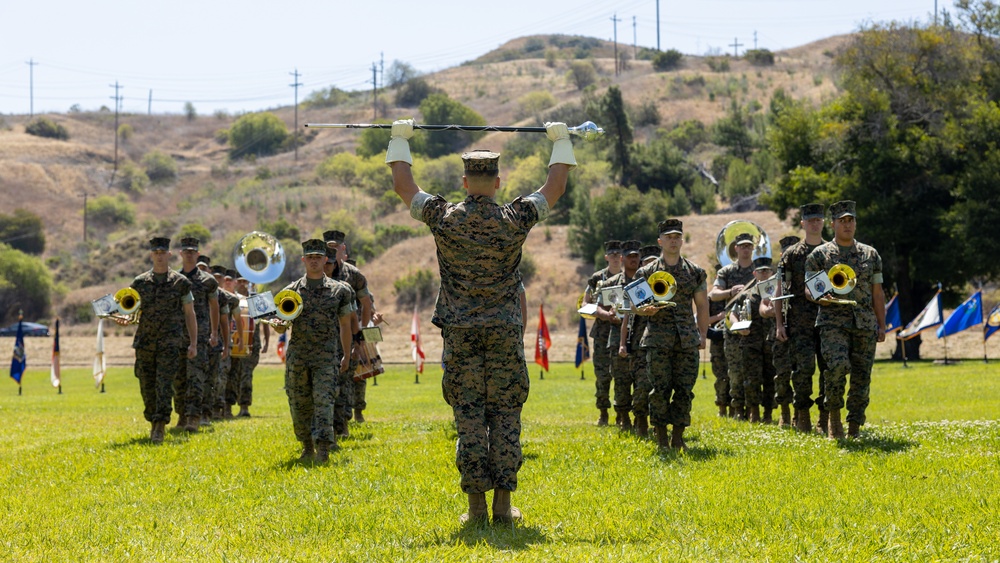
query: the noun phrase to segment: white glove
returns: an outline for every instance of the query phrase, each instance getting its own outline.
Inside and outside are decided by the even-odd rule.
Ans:
[[[406,162],[412,166],[412,159],[409,147],[408,140],[413,134],[414,120],[410,119],[394,121],[391,131],[391,138],[388,146],[385,160],[386,164],[390,164],[394,162]]]
[[[572,143],[569,138],[568,128],[565,123],[557,122],[547,122],[545,124],[547,137],[554,142],[551,156],[549,166],[559,163],[568,165],[571,169],[577,165],[573,150]]]

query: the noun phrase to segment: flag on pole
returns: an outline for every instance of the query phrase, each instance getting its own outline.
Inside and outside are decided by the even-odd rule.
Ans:
[[[416,373],[423,373],[423,367],[425,358],[425,354],[422,349],[422,345],[419,328],[418,308],[415,304],[411,325],[411,338],[412,358],[415,364]]]
[[[890,334],[894,331],[898,331],[902,329],[901,317],[899,307],[898,299],[898,294],[892,297],[886,308],[886,334]]]
[[[952,313],[937,330],[937,334],[938,338],[946,337],[965,330],[983,322],[983,314],[982,295],[981,291],[977,291],[957,308]]]
[[[986,321],[984,328],[984,342],[996,331],[1000,330],[1000,304],[997,304],[991,311]]]
[[[19,315],[18,327],[14,346],[10,372],[10,377],[21,386],[22,376],[26,368],[26,359],[22,321]]]
[[[590,359],[590,355],[587,331],[586,319],[581,316],[578,337],[575,360],[575,367],[580,368],[583,363]]]
[[[106,365],[104,353],[104,341],[103,318],[99,320],[97,331],[96,350],[93,365],[93,375],[95,382],[95,387],[100,388],[106,373]]]
[[[901,340],[907,340],[926,330],[942,324],[942,314],[939,289],[938,291],[927,304],[924,308],[903,330],[898,333],[897,338]]]
[[[535,363],[539,364],[545,371],[549,371],[549,365],[547,352],[551,345],[551,340],[546,322],[544,316],[543,305],[540,305],[540,315],[536,341],[535,358]]]
[[[61,383],[60,347],[59,330],[60,321],[56,318],[55,327],[55,335],[53,343],[53,347],[50,372],[50,379],[52,386],[56,388],[60,387]]]
[[[276,348],[276,353],[283,364],[286,358],[287,332],[282,332],[279,336]]]

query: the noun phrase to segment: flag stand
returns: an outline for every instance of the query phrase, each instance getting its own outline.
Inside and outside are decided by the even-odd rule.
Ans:
[[[377,386],[378,385],[377,380],[377,376],[376,376],[372,378],[373,380],[373,386]]]
[[[21,396],[22,394],[22,387],[20,383],[19,382],[18,389],[18,396]]]
[[[987,364],[988,364],[988,358],[987,353],[986,340],[984,339],[983,343],[984,353],[983,362]]]
[[[417,384],[419,384],[419,372],[415,371],[415,379],[414,383]]]
[[[62,392],[61,383],[58,387],[58,393],[56,394],[62,394]]]
[[[105,393],[105,387],[103,382],[102,380],[100,393]]]
[[[906,340],[902,340],[900,341],[901,345],[901,350],[903,362],[903,368],[906,369],[909,367],[907,363],[906,348],[905,350],[906,345],[906,343],[905,345]],[[899,340],[898,337],[897,340]]]
[[[582,367],[581,370],[580,380],[584,380],[585,379],[584,374],[584,370]]]
[[[540,379],[543,380],[544,380],[544,370],[540,370]]]

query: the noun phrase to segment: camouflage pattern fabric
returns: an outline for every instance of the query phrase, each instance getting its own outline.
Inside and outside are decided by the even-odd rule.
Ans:
[[[353,311],[352,293],[347,284],[325,277],[321,280],[309,280],[304,277],[284,288],[298,292],[303,301],[301,314],[293,321],[292,333],[287,345],[285,385],[296,438],[300,441],[311,439],[315,441],[335,442],[334,426],[336,401],[339,391],[339,364],[342,351],[340,340],[340,319]]]
[[[820,306],[816,321],[820,336],[822,358],[826,365],[824,373],[825,409],[832,410],[843,408],[848,372],[850,375],[850,391],[846,405],[848,409],[846,421],[864,424],[866,419],[865,412],[868,404],[870,381],[876,346],[878,326],[873,303],[873,284],[882,284],[882,259],[872,246],[857,242],[849,248],[842,248],[832,241],[816,248],[807,258],[805,271],[828,271],[836,264],[846,264],[854,270],[857,281],[854,289],[841,297],[858,302],[856,307],[834,305]]]
[[[710,357],[713,375],[715,379],[714,385],[716,406],[725,406],[729,404],[730,384],[728,370],[728,366],[725,354],[725,346],[724,341],[711,340],[709,344]],[[722,312],[725,307],[725,300],[713,301],[709,300],[709,312],[712,317]]]
[[[738,351],[733,357],[739,359],[729,365],[732,405],[738,409],[745,406],[750,407],[760,405],[766,408],[774,408],[774,372],[771,345],[766,339],[772,324],[770,319],[763,319],[759,314],[760,296],[752,289],[739,299],[749,300],[751,319],[750,334],[746,336],[731,332],[731,339],[726,341],[728,346],[730,340]],[[737,307],[741,306],[738,301]]]
[[[367,406],[366,399],[366,395],[367,379],[358,380],[353,382],[354,394],[354,400],[353,404],[355,409],[361,410],[365,410]]]
[[[595,374],[595,386],[596,408],[601,409],[611,409],[610,392],[612,378],[612,351],[603,349],[596,343],[608,341],[612,326],[610,322],[599,319],[595,319],[589,334],[592,338],[594,345],[592,352],[592,358]],[[606,267],[594,273],[588,280],[588,286],[595,298],[600,287],[612,285],[603,283],[613,276]],[[616,346],[614,352],[618,351]]]
[[[529,391],[529,380],[519,326],[510,325],[498,327],[447,327],[443,328],[445,370],[442,385],[444,399],[453,409],[458,434],[456,461],[461,477],[461,490],[467,494],[479,493],[498,488],[514,491],[517,486],[517,474],[522,463],[520,413]]]
[[[195,268],[190,272],[181,272],[191,283],[191,291],[194,299],[193,306],[197,323],[197,356],[192,359],[184,358],[184,364],[174,382],[174,403],[176,412],[189,416],[200,415],[209,377],[209,348],[208,343],[211,333],[209,302],[217,299],[218,283],[213,276]],[[184,337],[188,338],[186,326],[184,327]]]
[[[259,363],[262,346],[261,337],[261,323],[253,321],[254,325],[252,332],[253,337],[250,349],[250,353],[240,362],[242,364],[238,379],[234,386],[236,402],[239,406],[251,406],[253,402],[253,373]]]
[[[724,289],[729,289],[738,285],[748,285],[754,278],[753,272],[754,268],[752,264],[745,268],[739,267],[738,263],[732,263],[723,267],[718,271],[714,286]]]
[[[658,270],[672,274],[677,284],[677,290],[672,300],[679,305],[661,309],[651,316],[645,317],[646,323],[639,346],[646,351],[648,381],[651,386],[649,397],[649,412],[651,425],[658,426],[668,424],[685,427],[690,425],[690,415],[691,403],[694,397],[693,388],[698,375],[700,335],[695,319],[692,305],[695,293],[706,290],[706,275],[704,270],[685,258],[681,258],[677,264],[669,266],[662,256],[636,272],[636,277],[647,278]]]
[[[772,357],[773,357],[775,400],[778,405],[789,405],[792,403],[793,395],[791,384],[791,376],[793,368],[789,341],[781,341],[774,339],[771,343]]]
[[[622,328],[622,323],[606,322],[608,326],[607,339],[602,341],[594,340],[595,355],[600,348],[600,342],[606,343],[607,356],[610,360],[610,377],[614,382],[614,411],[620,416],[634,409],[633,387],[637,384],[633,361],[639,350],[638,344],[641,338],[641,330],[638,335],[630,331],[629,356],[623,358],[618,355]],[[598,287],[624,286],[635,278],[628,278],[623,270],[619,274],[612,275],[598,285]]]
[[[142,311],[133,341],[133,347],[136,351],[134,372],[140,383],[140,390],[144,405],[144,417],[151,422],[170,422],[173,384],[181,368],[187,346],[183,337],[185,321],[183,304],[191,299],[191,282],[173,269],[164,274],[155,274],[150,270],[135,278],[130,286],[139,293]]]
[[[335,264],[331,278],[343,282],[352,288],[355,294],[355,298],[360,308],[360,299],[371,295],[368,285],[366,277],[358,268],[346,262]]]
[[[216,407],[219,390],[220,371],[222,367],[222,360],[221,356],[224,346],[222,339],[222,331],[218,330],[219,341],[217,345],[208,349],[209,362],[207,382],[202,402],[202,416],[210,417]],[[220,286],[216,291],[220,309],[219,318],[219,324],[230,322],[229,311],[229,301],[225,291]]]
[[[816,362],[818,350],[818,333],[815,326],[819,306],[805,298],[805,286],[806,258],[818,245],[808,245],[804,240],[789,247],[781,256],[778,267],[783,273],[783,293],[795,295],[789,299],[785,318],[791,369],[792,403],[795,409],[808,410],[813,404],[813,377],[816,371]],[[819,385],[816,403],[822,405],[823,388]]]

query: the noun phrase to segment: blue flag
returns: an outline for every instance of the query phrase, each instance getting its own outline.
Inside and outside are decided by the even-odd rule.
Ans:
[[[937,330],[937,334],[938,338],[946,337],[965,330],[983,322],[983,314],[982,295],[981,291],[977,291],[957,308],[952,313]]]
[[[585,318],[581,317],[580,322],[576,352],[575,365],[578,369],[586,361],[590,359],[590,355],[587,331],[586,322]]]
[[[20,385],[22,376],[26,368],[26,359],[22,321],[19,319],[17,333],[13,351],[13,355],[10,372],[10,377]]]
[[[984,342],[996,331],[1000,330],[1000,304],[997,304],[991,311],[986,321],[984,328]]]
[[[898,294],[893,296],[886,308],[886,316],[885,320],[886,328],[886,334],[903,329],[902,328],[901,317],[897,298]]]

